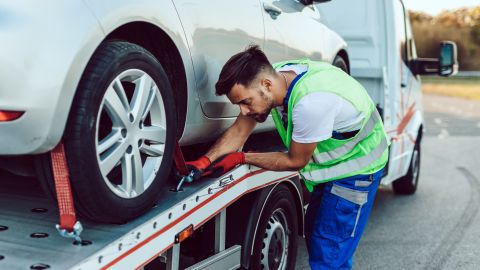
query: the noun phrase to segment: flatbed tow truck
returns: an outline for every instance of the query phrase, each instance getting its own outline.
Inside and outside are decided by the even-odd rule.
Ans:
[[[9,179],[0,186],[0,259],[0,269],[215,269],[259,268],[270,269],[295,264],[298,235],[303,235],[304,191],[297,172],[274,172],[243,164],[220,178],[202,179],[184,186],[181,193],[166,189],[165,194],[148,213],[126,224],[117,225],[86,222],[82,220],[84,228],[81,244],[60,236],[55,228],[58,218],[57,205],[44,196],[41,189],[27,179]],[[0,174],[0,179],[17,176]],[[171,181],[172,187],[178,184]]]

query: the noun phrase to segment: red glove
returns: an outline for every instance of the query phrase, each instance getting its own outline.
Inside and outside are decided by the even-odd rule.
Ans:
[[[205,171],[205,176],[214,177],[218,177],[222,175],[236,167],[238,165],[245,164],[245,154],[242,152],[233,152],[235,153],[228,154],[221,157],[216,160],[208,167],[206,173]]]
[[[194,171],[193,177],[194,179],[195,180],[201,177],[206,169],[211,165],[211,163],[210,159],[206,156],[203,156],[198,159],[194,161],[186,162],[186,166],[189,171],[189,172]]]

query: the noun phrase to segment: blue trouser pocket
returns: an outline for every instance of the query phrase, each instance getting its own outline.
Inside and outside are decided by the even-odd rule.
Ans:
[[[355,203],[330,193],[325,193],[321,205],[323,213],[323,219],[320,224],[320,228],[319,233],[329,238],[333,237],[341,240],[353,236],[361,205]]]

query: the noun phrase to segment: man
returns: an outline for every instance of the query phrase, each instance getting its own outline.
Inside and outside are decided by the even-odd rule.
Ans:
[[[306,59],[282,62],[272,66],[258,46],[250,46],[248,49],[231,57],[223,68],[216,86],[217,95],[226,94],[231,102],[240,106],[241,113],[233,124],[204,156],[187,164],[199,175],[222,174],[241,164],[250,164],[273,171],[300,170],[306,186],[312,193],[305,219],[305,233],[309,257],[309,262],[312,269],[350,269],[352,265],[352,257],[365,226],[383,170],[388,158],[388,141],[379,115],[372,101],[363,87],[351,77],[339,69],[327,63],[310,61]],[[288,152],[254,153],[237,152],[251,133],[257,122],[264,122],[271,113],[277,129],[283,141],[288,148]]]

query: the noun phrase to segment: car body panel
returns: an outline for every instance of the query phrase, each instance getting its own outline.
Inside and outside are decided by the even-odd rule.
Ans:
[[[264,32],[259,0],[228,1],[218,0],[207,1],[173,0],[189,42],[189,47],[194,65],[197,92],[204,114],[208,117],[214,118],[225,117],[236,117],[240,112],[238,106],[232,105],[226,97],[215,95],[215,84],[223,64],[233,55],[243,50],[250,44],[262,44],[264,37]]]
[[[15,121],[0,123],[0,154],[27,154],[44,152],[53,148],[61,138],[74,94],[82,73],[89,59],[104,35],[96,19],[82,1],[78,0],[66,1],[52,0],[47,3],[43,2],[19,1],[11,1],[0,4],[0,42],[2,46],[0,73],[0,110],[10,110],[25,111],[24,115]]]

